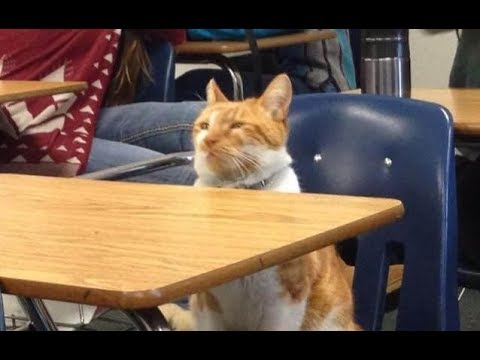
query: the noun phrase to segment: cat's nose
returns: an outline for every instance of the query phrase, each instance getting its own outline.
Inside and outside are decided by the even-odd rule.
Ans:
[[[207,146],[211,146],[218,142],[219,139],[215,137],[206,137],[204,140],[204,141]]]

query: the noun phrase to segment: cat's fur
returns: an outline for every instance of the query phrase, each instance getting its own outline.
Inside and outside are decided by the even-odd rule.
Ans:
[[[192,296],[190,300],[191,315],[171,304],[161,308],[176,329],[216,330],[359,330],[353,318],[353,306],[351,285],[345,272],[346,266],[337,254],[333,245],[280,265],[270,268]],[[298,180],[291,166],[292,160],[285,147],[288,134],[287,117],[292,95],[291,83],[287,75],[279,75],[270,84],[261,97],[238,102],[229,102],[212,79],[207,88],[207,106],[194,123],[193,138],[195,149],[195,168],[198,176],[195,186],[206,186],[240,188],[288,192],[300,192]]]

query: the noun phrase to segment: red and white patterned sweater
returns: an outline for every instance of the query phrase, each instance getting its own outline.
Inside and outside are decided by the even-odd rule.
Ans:
[[[90,152],[93,139],[95,126],[101,105],[111,80],[122,30],[116,29],[36,29],[1,29],[0,34],[0,80],[87,81],[88,89],[80,93],[68,93],[0,104],[0,172],[12,172],[64,176],[75,176],[85,169]],[[139,29],[138,32],[150,41],[159,41],[168,40],[175,45],[185,41],[185,29]]]
[[[120,30],[106,29],[91,30],[60,29],[56,30],[0,30],[0,80],[87,81],[88,89],[78,94],[71,93],[46,96],[20,101],[5,103],[0,107],[0,146],[0,171],[67,176],[74,176],[85,168],[91,148],[97,116],[105,94],[111,79],[113,66],[117,53]]]

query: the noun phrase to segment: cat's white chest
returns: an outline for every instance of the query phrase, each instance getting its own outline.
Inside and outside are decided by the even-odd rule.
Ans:
[[[272,179],[270,183],[266,186],[264,190],[282,192],[299,193],[301,192],[299,184],[298,179],[294,171],[290,166],[285,169]]]
[[[218,299],[222,310],[222,317],[226,328],[230,330],[299,330],[303,321],[306,307],[306,301],[301,301],[293,302],[285,293],[280,281],[276,266],[272,267],[241,279],[222,285],[211,290],[212,294]]]

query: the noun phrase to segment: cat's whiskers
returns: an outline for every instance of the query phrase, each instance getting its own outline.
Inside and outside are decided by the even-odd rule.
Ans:
[[[242,179],[244,179],[248,177],[248,173],[249,173],[248,169],[245,164],[241,161],[239,160],[237,156],[230,153],[229,154],[229,155],[233,161],[240,173],[241,180]]]
[[[260,164],[257,160],[257,159],[248,154],[243,151],[236,149],[232,149],[235,150],[235,156],[237,156],[243,160],[247,161],[249,163],[254,166],[255,170],[259,168],[260,168]]]
[[[244,164],[233,154],[231,152],[232,148],[228,148],[223,146],[216,149],[219,153],[225,155],[231,159],[233,164],[240,175],[242,179],[247,177],[248,175],[248,170]]]
[[[239,159],[234,156],[231,156],[232,159],[236,167],[239,171],[240,173],[240,177],[243,179],[247,177],[247,170],[244,165],[239,160]],[[244,171],[245,169],[245,173]]]
[[[237,150],[237,154],[236,155],[253,165],[253,170],[256,171],[260,172],[261,176],[264,177],[266,176],[264,170],[258,160],[251,155],[243,151],[242,151],[235,149]]]
[[[253,165],[253,169],[255,172],[258,168],[258,163],[252,162],[252,160],[248,159],[246,159],[240,151],[236,149],[232,149],[235,150],[235,154],[229,153],[230,158],[231,157],[235,164],[238,164],[245,172],[241,171],[241,176],[242,180],[247,178],[250,172],[247,166],[242,160],[246,160],[252,164]]]

